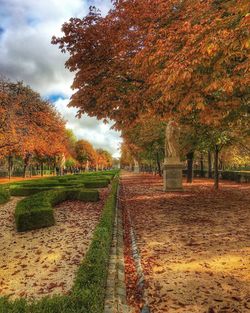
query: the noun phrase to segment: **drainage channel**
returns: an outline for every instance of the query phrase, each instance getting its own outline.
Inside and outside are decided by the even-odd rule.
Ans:
[[[150,313],[150,311],[148,299],[148,295],[147,291],[145,287],[145,279],[142,266],[141,263],[141,259],[139,249],[137,245],[136,236],[132,222],[130,214],[129,209],[127,209],[127,215],[130,227],[130,234],[132,253],[135,264],[138,279],[137,286],[141,293],[141,297],[143,301],[144,305],[142,307],[140,311],[140,313]]]
[[[124,249],[123,236],[123,231],[122,214],[121,210],[119,206],[119,186],[118,188],[117,195],[116,212],[113,237],[112,242],[109,265],[107,282],[106,289],[106,293],[104,309],[104,313],[131,313],[132,311],[127,304],[127,299],[125,279]]]

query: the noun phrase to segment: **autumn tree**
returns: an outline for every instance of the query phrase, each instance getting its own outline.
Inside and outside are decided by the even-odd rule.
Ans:
[[[24,176],[26,175],[26,171],[32,157],[43,158],[46,156],[55,156],[62,153],[67,153],[65,143],[65,123],[59,114],[49,102],[41,98],[39,94],[33,91],[30,87],[26,86],[21,82],[14,83],[7,81],[0,81],[0,105],[1,115],[0,138],[0,150],[2,155],[12,159],[14,155],[22,156],[24,164]]]
[[[73,130],[69,129],[67,129],[65,130],[66,134],[66,144],[68,153],[65,164],[66,168],[69,168],[72,173],[73,170],[73,166],[74,168],[77,164],[75,146],[76,146],[77,138],[74,133]]]
[[[106,168],[110,168],[112,165],[112,155],[107,151],[103,149],[100,148],[96,150],[96,167],[97,171],[99,169],[104,170]]]
[[[86,140],[78,140],[75,145],[75,148],[76,158],[79,163],[84,166],[87,171],[90,164],[94,166],[96,161],[96,153],[91,143]]]
[[[72,71],[76,71],[73,88],[77,90],[73,96],[70,105],[79,108],[79,116],[84,113],[104,119],[110,118],[115,122],[114,127],[118,129],[125,129],[143,114],[149,113],[166,122],[169,118],[179,121],[183,118],[195,113],[200,124],[215,129],[221,124],[229,126],[237,120],[249,118],[246,112],[249,105],[249,51],[250,47],[249,36],[249,0],[226,1],[212,0],[205,1],[193,0],[171,1],[123,0],[114,2],[114,7],[106,17],[102,17],[98,12],[92,9],[87,17],[80,19],[73,18],[63,26],[64,37],[54,38],[53,43],[58,44],[63,52],[69,51],[70,56],[65,65]],[[216,160],[218,152],[217,144],[213,145]]]
[[[165,128],[165,123],[160,121],[154,117],[146,115],[141,116],[133,126],[127,129],[122,131],[122,135],[126,144],[130,151],[130,154],[136,158],[142,163],[147,164],[149,163],[151,169],[153,164],[156,169],[157,168],[158,173],[161,177],[162,170],[161,165],[164,159],[164,150]]]
[[[123,167],[129,167],[130,170],[132,170],[133,158],[132,156],[129,148],[125,142],[123,142],[121,146],[121,156],[120,160],[122,168]]]

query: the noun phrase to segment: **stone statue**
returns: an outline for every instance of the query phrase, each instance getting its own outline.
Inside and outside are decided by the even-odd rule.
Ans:
[[[171,120],[171,121],[168,122],[166,129],[165,149],[165,152],[166,158],[171,158],[178,159],[179,161],[180,153],[179,141],[180,133],[180,129],[177,123],[176,122]]]
[[[64,153],[63,153],[59,156],[58,157],[58,161],[59,171],[59,175],[62,176],[64,171],[66,159]]]
[[[165,144],[165,154],[166,156],[164,161],[163,172],[163,176],[164,186],[163,190],[167,192],[179,191],[183,191],[182,180],[182,172],[183,166],[180,160],[180,147],[179,145],[180,129],[178,125],[175,121],[172,120],[168,122],[166,129]]]
[[[63,168],[64,170],[66,159],[64,154],[63,152],[61,156],[60,154],[59,160],[59,164],[60,168]]]
[[[134,164],[134,171],[135,173],[139,173],[140,172],[139,163],[135,158],[133,158]]]

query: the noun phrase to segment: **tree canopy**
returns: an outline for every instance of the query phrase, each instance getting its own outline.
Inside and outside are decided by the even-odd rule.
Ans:
[[[82,19],[74,18],[63,25],[64,36],[60,38],[53,38],[53,43],[58,44],[63,52],[68,51],[70,55],[66,65],[70,70],[76,72],[73,88],[78,89],[72,97],[71,106],[79,108],[79,115],[85,113],[105,119],[110,118],[115,121],[115,127],[121,129],[128,125],[142,113],[150,112],[164,119],[174,116],[176,118],[195,112],[202,123],[218,125],[220,121],[226,118],[235,118],[241,111],[245,112],[249,101],[249,31],[250,21],[248,1],[222,1],[214,0],[202,1],[196,0],[170,1],[156,0],[158,1],[135,0],[133,1],[114,1],[114,7],[106,17],[101,17],[100,12],[92,8],[88,16]]]

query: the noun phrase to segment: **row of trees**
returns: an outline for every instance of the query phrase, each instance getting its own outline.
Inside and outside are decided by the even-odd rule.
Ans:
[[[62,26],[63,37],[52,39],[52,43],[58,44],[62,52],[68,52],[70,56],[66,64],[70,71],[76,71],[73,87],[76,91],[69,105],[78,108],[79,117],[84,113],[106,120],[111,118],[114,122],[114,128],[122,131],[125,142],[123,150],[134,158],[138,156],[151,159],[154,154],[158,167],[164,155],[164,126],[170,119],[178,122],[182,130],[182,155],[187,157],[190,169],[195,151],[208,154],[209,158],[214,154],[215,185],[218,189],[218,174],[219,154],[223,148],[233,145],[234,149],[250,151],[247,145],[249,138],[249,101],[250,89],[249,57],[250,43],[249,38],[250,20],[248,0],[209,0],[205,1],[195,0],[121,0],[113,1],[114,7],[104,18],[93,6],[85,19],[73,18]]]
[[[47,101],[41,98],[39,94],[33,91],[30,87],[26,86],[21,82],[14,83],[4,80],[0,80],[0,114],[1,118],[0,129],[0,149],[1,157],[8,157],[9,176],[12,170],[14,157],[22,158],[24,169],[24,177],[26,174],[26,170],[30,164],[31,160],[35,158],[37,162],[42,164],[48,159],[52,162],[55,157],[67,152],[65,130],[65,122],[51,104]]]
[[[135,161],[139,162],[141,170],[158,172],[162,176],[162,166],[164,162],[165,153],[164,148],[165,132],[166,122],[161,122],[149,116],[148,119],[144,120],[127,130],[123,132],[124,142],[122,146],[121,165],[132,169],[135,165]],[[215,160],[213,151],[215,143],[212,139],[216,138],[214,133],[209,133],[209,129],[205,128],[190,129],[187,125],[182,124],[180,141],[181,153],[181,160],[186,161],[187,171],[187,181],[192,183],[193,173],[193,168],[199,170],[201,178],[205,176],[205,171],[209,178],[213,176]],[[250,164],[250,156],[248,147],[250,143],[249,138],[238,138],[238,132],[235,130],[229,130],[223,134],[219,134],[220,138],[225,138],[218,143],[220,153],[218,157],[218,169],[222,170],[229,169],[236,169],[241,167],[245,167]]]
[[[64,160],[66,157],[66,165],[70,162],[72,166],[82,167],[85,161],[89,160],[91,165],[93,165],[93,157],[92,159],[86,151],[86,156],[82,156],[77,147],[84,146],[88,146],[92,148],[95,159],[95,164],[101,168],[111,166],[112,162],[111,156],[106,151],[100,150],[95,151],[91,145],[85,141],[76,141],[72,132],[66,129],[64,120],[49,101],[42,99],[40,95],[29,87],[20,82],[15,83],[2,79],[0,81],[0,160],[7,159],[9,176],[11,175],[14,167],[14,159],[23,166],[23,175],[26,176],[27,168],[31,165],[37,169],[38,165],[42,173],[45,164],[53,169],[62,166]]]
[[[67,168],[72,168],[76,167],[82,170],[88,171],[89,170],[102,170],[107,169],[112,167],[113,162],[112,155],[108,151],[101,149],[95,149],[91,143],[86,140],[77,140],[72,131],[67,129],[67,135],[69,139],[70,144],[69,146],[71,158],[66,161]]]

